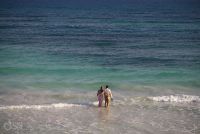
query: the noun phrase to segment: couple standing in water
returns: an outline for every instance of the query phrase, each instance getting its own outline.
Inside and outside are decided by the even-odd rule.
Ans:
[[[113,99],[112,93],[111,90],[107,87],[109,87],[107,84],[105,89],[103,89],[102,85],[100,88],[97,93],[98,100],[99,102],[98,106],[101,107],[102,105],[103,99],[104,97],[105,103],[105,107],[109,107],[111,99],[112,101]]]

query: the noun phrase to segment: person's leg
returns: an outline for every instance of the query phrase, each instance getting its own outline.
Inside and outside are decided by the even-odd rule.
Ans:
[[[109,106],[108,105],[108,97],[106,97],[105,100],[105,107]]]
[[[99,107],[103,106],[102,105],[102,103],[103,99],[101,98],[99,102]]]
[[[105,98],[105,108],[106,106],[106,102],[107,104],[106,99],[106,95]]]
[[[98,97],[98,102],[99,100],[98,107],[102,106],[101,105],[101,100],[99,96]]]
[[[109,108],[110,102],[110,97],[108,97],[107,105]]]

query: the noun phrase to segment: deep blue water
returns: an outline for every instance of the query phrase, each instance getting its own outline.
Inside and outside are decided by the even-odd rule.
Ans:
[[[15,89],[50,89],[54,90],[61,89],[95,89],[102,85],[108,84],[117,89],[132,89],[136,86],[146,85],[149,86],[159,85],[164,86],[178,86],[199,89],[200,85],[200,7],[192,5],[170,6],[169,4],[165,6],[149,5],[143,6],[138,6],[125,6],[113,8],[104,7],[98,8],[89,8],[49,7],[2,7],[0,10],[0,90]]]

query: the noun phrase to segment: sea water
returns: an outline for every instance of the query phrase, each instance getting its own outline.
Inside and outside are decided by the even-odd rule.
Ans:
[[[147,134],[151,133],[166,134],[172,133],[183,134],[196,134],[200,132],[200,32],[200,8],[196,5],[174,3],[168,4],[133,4],[114,7],[100,6],[95,7],[74,8],[59,6],[41,6],[28,7],[24,6],[0,7],[0,130],[3,134],[12,133],[130,133]],[[97,103],[96,92],[100,86],[109,85],[113,93],[114,100],[111,104],[110,108],[98,108]]]

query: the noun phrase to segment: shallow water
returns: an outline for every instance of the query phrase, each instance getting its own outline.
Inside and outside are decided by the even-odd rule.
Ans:
[[[96,100],[92,96],[88,95],[88,98],[90,98],[89,102],[81,103],[66,103],[71,100],[66,97],[64,103],[45,104],[39,105],[40,104],[32,105],[33,104],[20,105],[4,106],[0,107],[1,119],[1,132],[6,133],[4,134],[11,133],[140,133],[147,134],[152,133],[167,134],[171,133],[184,134],[188,134],[192,133],[196,134],[200,132],[199,126],[200,108],[199,103],[200,99],[195,102],[155,102],[144,97],[126,97],[126,98],[122,95],[115,95],[116,99],[112,102],[110,108],[103,108],[105,107],[98,108]],[[79,98],[75,97],[76,102]]]
[[[98,103],[94,92],[67,92],[60,94],[57,92],[42,92],[38,93],[34,92],[29,92],[25,93],[24,90],[22,93],[16,92],[18,93],[13,92],[6,95],[7,97],[1,95],[1,102],[8,105],[0,105],[1,123],[1,132],[6,134],[13,133],[86,133],[140,133],[147,134],[152,133],[167,134],[171,133],[184,134],[189,134],[191,133],[196,134],[200,132],[199,120],[200,114],[200,96],[184,96],[180,95],[168,96],[144,96],[128,95],[124,92],[120,91],[113,91],[114,96],[114,100],[111,104],[110,108],[101,107],[100,109],[97,105]],[[159,101],[161,97],[163,100]],[[183,100],[187,98],[187,101]]]

